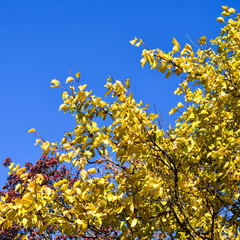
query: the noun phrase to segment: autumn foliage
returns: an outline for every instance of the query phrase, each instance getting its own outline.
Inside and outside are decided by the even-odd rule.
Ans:
[[[50,158],[44,155],[34,165],[28,162],[25,165],[28,180],[33,181],[40,173],[43,177],[43,180],[41,184],[47,188],[54,188],[54,183],[66,179],[70,183],[69,186],[73,186],[73,185],[79,178],[79,173],[78,168],[74,173],[64,165],[59,166],[59,161],[55,157]],[[34,226],[27,228],[18,224],[14,223],[10,228],[6,228],[0,231],[0,239],[7,240],[17,238],[21,239],[28,235],[28,240],[45,239],[53,239],[58,240],[63,239],[67,239],[66,235],[59,232],[50,225],[48,226],[42,231]],[[3,191],[0,191],[0,197],[7,197],[6,203],[14,202],[15,198],[22,198],[24,192],[19,193],[18,189],[20,185],[26,186],[26,180],[25,182],[13,171],[8,178],[8,182],[2,187]],[[79,238],[86,239],[95,240],[99,239],[98,236],[116,236],[117,232],[110,225],[108,228],[104,227],[98,232],[93,232],[91,238],[85,238],[84,234],[82,235],[74,235],[72,234],[68,235],[68,238],[74,240]],[[3,166],[7,167],[13,163],[10,158],[4,160]],[[58,200],[64,204],[64,203],[59,193]]]
[[[209,42],[204,35],[195,46],[187,44],[183,47],[173,37],[173,49],[168,54],[159,49],[149,50],[141,39],[135,38],[131,43],[136,46],[143,46],[141,65],[149,64],[151,68],[157,70],[168,78],[174,75],[181,80],[174,94],[183,95],[183,101],[170,111],[170,114],[178,113],[175,127],[165,130],[158,124],[159,115],[155,113],[149,113],[148,107],[141,102],[137,103],[134,99],[129,80],[124,81],[114,81],[112,77],[107,78],[105,99],[95,96],[80,79],[80,73],[68,77],[65,86],[54,78],[51,88],[61,88],[63,101],[59,109],[74,116],[76,123],[74,130],[65,134],[60,142],[49,142],[40,137],[35,142],[41,144],[44,156],[36,166],[41,166],[40,171],[28,165],[22,168],[13,164],[9,165],[10,173],[10,181],[1,194],[0,209],[0,222],[2,231],[22,231],[21,239],[32,239],[31,231],[35,231],[39,234],[49,234],[52,238],[58,235],[67,239],[82,239],[86,238],[109,239],[240,239],[240,194],[239,190],[240,166],[240,16],[234,9],[223,6],[223,15],[216,20],[223,25],[220,36]],[[62,163],[72,163],[73,172],[62,168]],[[28,132],[35,132],[39,136],[34,128]]]

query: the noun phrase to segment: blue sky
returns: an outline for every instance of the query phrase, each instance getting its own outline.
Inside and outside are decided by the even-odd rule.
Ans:
[[[143,39],[149,48],[159,48],[165,51],[172,50],[172,38],[174,37],[183,45],[190,42],[186,34],[194,41],[204,35],[209,39],[216,37],[220,32],[222,25],[215,20],[221,13],[221,5],[227,5],[236,9],[240,8],[239,0],[205,0],[199,1],[181,0],[163,1],[159,0],[137,1],[116,0],[108,1],[52,0],[20,0],[1,0],[0,5],[0,68],[1,96],[0,107],[1,111],[0,128],[0,162],[9,156],[16,163],[20,163],[22,167],[26,161],[35,162],[41,155],[40,146],[34,146],[36,135],[26,133],[31,128],[35,128],[41,136],[50,141],[59,141],[65,132],[73,129],[75,119],[58,111],[61,100],[61,90],[50,88],[50,82],[53,78],[65,83],[70,69],[72,73],[81,72],[81,81],[88,84],[88,89],[92,89],[96,95],[104,96],[104,85],[108,76],[112,75],[115,80],[123,80],[130,78],[132,91],[137,100],[143,100],[144,104],[156,105],[158,111],[162,113],[165,122],[174,124],[175,116],[168,116],[169,111],[176,105],[179,100],[173,93],[180,79],[175,78],[165,79],[163,75],[151,70],[147,67],[142,70],[140,62],[142,48],[133,47],[129,42],[136,36]],[[7,176],[7,170],[1,164],[0,169],[1,174],[0,185],[4,183]]]

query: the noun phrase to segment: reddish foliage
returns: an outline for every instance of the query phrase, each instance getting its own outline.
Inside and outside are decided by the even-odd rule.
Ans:
[[[64,239],[69,239],[74,240],[81,239],[88,240],[111,239],[118,239],[118,231],[114,231],[114,229],[110,226],[108,229],[104,227],[95,233],[95,237],[89,237],[81,235],[72,235],[68,236],[60,234],[54,230],[52,226],[48,226],[44,233],[39,233],[37,228],[26,229],[25,227],[14,224],[11,228],[0,230],[0,240],[8,240],[13,239],[19,234],[18,240],[19,239],[21,240],[23,235],[28,234],[28,240],[47,239],[53,239],[57,240]],[[28,174],[28,180],[34,180],[37,174],[42,174],[44,178],[42,184],[53,188],[54,183],[61,180],[66,179],[70,182],[71,187],[79,178],[79,170],[75,173],[74,173],[64,165],[59,165],[59,160],[53,157],[51,159],[47,156],[43,155],[34,165],[28,161],[25,165],[26,171]],[[23,196],[19,192],[15,190],[16,185],[19,184],[24,185],[23,180],[13,172],[8,178],[6,184],[1,188],[3,189],[0,193],[0,197],[8,195],[7,202],[12,202],[13,200]],[[3,163],[4,167],[8,167],[12,162],[10,158],[6,158]]]

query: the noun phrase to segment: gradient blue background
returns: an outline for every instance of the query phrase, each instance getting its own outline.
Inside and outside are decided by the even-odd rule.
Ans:
[[[173,36],[183,45],[190,42],[186,34],[194,41],[204,35],[210,40],[220,34],[220,30],[223,24],[219,24],[216,20],[222,12],[221,5],[227,5],[236,9],[240,8],[239,0],[231,1],[203,0],[199,1],[181,0],[163,1],[159,0],[137,1],[116,0],[106,1],[54,0],[31,0],[0,0],[0,71],[1,91],[0,108],[1,112],[0,125],[0,162],[9,156],[16,163],[20,163],[22,167],[26,161],[35,162],[41,155],[40,146],[34,146],[36,135],[27,133],[29,128],[35,128],[41,136],[50,141],[59,141],[65,132],[73,129],[75,119],[58,111],[61,100],[61,89],[50,89],[50,81],[55,78],[64,83],[70,69],[72,73],[81,72],[81,81],[88,84],[88,89],[93,89],[96,95],[104,96],[104,85],[108,76],[112,75],[114,79],[124,80],[129,77],[135,98],[151,105],[155,104],[158,111],[162,113],[164,120],[168,123],[174,123],[176,116],[169,116],[169,112],[180,99],[172,94],[180,80],[176,78],[164,79],[164,76],[146,67],[142,70],[140,62],[142,48],[133,47],[129,42],[136,36],[143,39],[150,49],[159,48],[165,51],[171,50]],[[7,170],[1,164],[0,169],[1,176],[0,187],[7,179]]]

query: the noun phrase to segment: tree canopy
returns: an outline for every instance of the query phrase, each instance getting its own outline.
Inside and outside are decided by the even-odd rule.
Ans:
[[[55,178],[48,182],[44,171],[40,171],[32,177],[30,169],[26,167],[21,168],[13,163],[9,164],[10,174],[19,180],[14,186],[14,198],[7,192],[2,194],[0,204],[0,223],[2,230],[15,226],[19,229],[24,226],[25,233],[15,238],[29,239],[29,229],[36,229],[43,239],[55,239],[54,233],[60,233],[60,237],[72,239],[209,239],[240,239],[240,194],[239,189],[240,167],[240,15],[232,8],[223,6],[222,17],[216,19],[225,26],[221,29],[221,35],[209,42],[204,35],[194,46],[187,44],[183,47],[173,37],[173,50],[167,53],[159,49],[149,49],[141,39],[136,38],[130,42],[136,46],[143,46],[141,65],[148,64],[167,78],[173,75],[180,79],[179,85],[174,93],[184,97],[184,103],[180,102],[169,112],[179,114],[175,127],[165,130],[162,126],[158,114],[149,112],[147,105],[135,101],[129,79],[125,81],[116,81],[111,77],[107,78],[105,98],[96,97],[80,79],[80,73],[68,77],[65,86],[55,79],[51,81],[53,88],[61,88],[63,101],[59,109],[72,115],[76,121],[74,130],[65,134],[60,142],[50,142],[39,136],[35,129],[30,129],[29,132],[35,132],[39,137],[35,144],[41,144],[44,156],[51,155],[60,165],[71,162],[77,177],[70,182],[70,177]],[[49,229],[54,232],[49,236]]]

